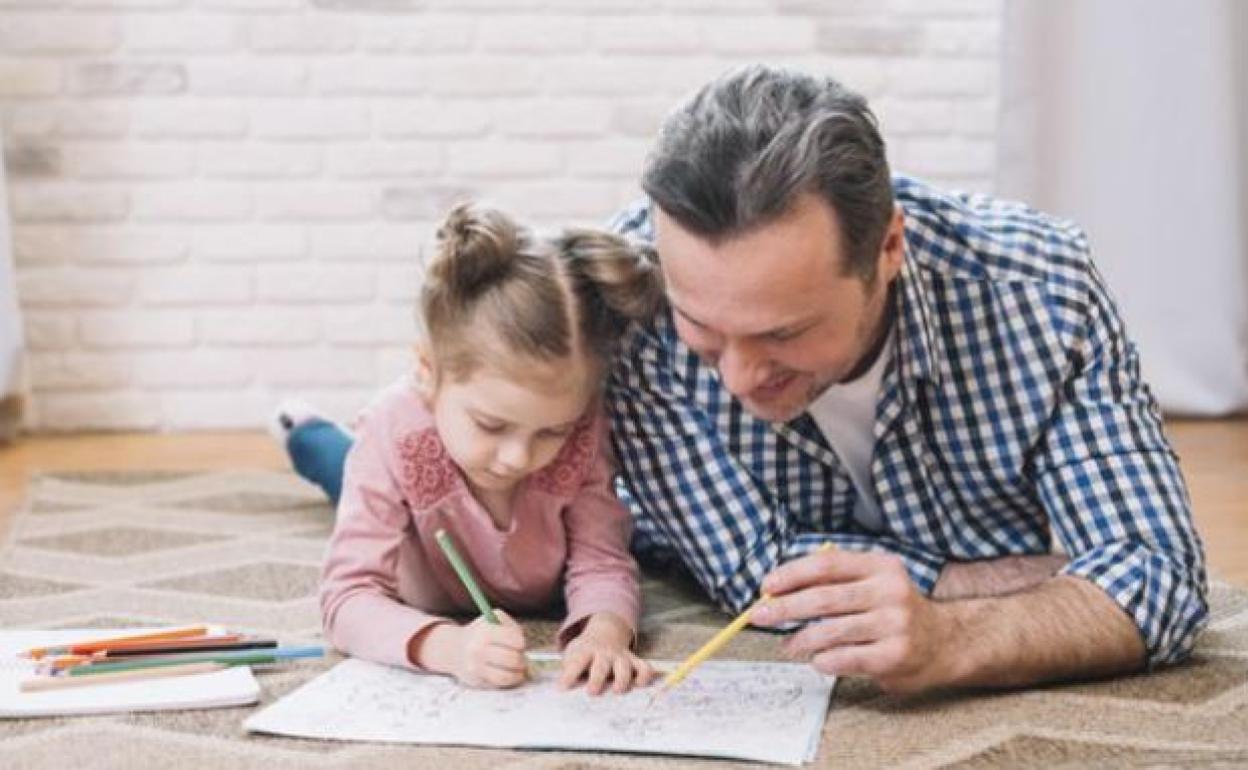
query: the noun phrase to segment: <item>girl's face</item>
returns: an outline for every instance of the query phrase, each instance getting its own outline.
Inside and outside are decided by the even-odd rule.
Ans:
[[[547,465],[556,455],[594,398],[597,373],[579,354],[557,362],[526,359],[508,363],[507,373],[489,366],[480,367],[461,382],[447,376],[440,381],[426,366],[424,382],[437,384],[426,387],[425,397],[434,415],[436,428],[447,451],[475,491],[503,493],[511,490],[521,479]]]

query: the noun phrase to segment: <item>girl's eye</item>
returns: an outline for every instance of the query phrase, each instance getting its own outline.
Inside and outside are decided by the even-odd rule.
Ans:
[[[484,432],[490,434],[497,434],[503,432],[505,429],[505,425],[498,423],[485,422],[480,420],[474,420],[477,427]]]
[[[541,431],[541,435],[546,438],[555,439],[562,439],[571,434],[572,428],[562,428],[560,429],[548,429]]]

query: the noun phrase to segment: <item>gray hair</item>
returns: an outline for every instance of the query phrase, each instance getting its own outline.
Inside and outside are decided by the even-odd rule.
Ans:
[[[873,279],[877,254],[893,210],[890,173],[878,125],[864,98],[832,79],[761,65],[752,65],[728,73],[700,89],[666,119],[643,174],[642,187],[653,203],[688,231],[714,242],[737,236],[786,214],[800,194],[815,193],[830,205],[842,229],[848,269]]]

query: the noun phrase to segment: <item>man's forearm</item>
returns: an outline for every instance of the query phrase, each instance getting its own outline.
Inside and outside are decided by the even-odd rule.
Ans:
[[[1000,596],[1030,589],[1053,577],[1068,560],[1066,556],[1053,554],[1030,556],[1008,556],[995,559],[969,562],[947,562],[943,569],[931,594],[931,598],[942,601],[948,600]]]
[[[1027,590],[998,597],[937,602],[938,611],[946,615],[952,636],[941,647],[947,685],[1000,687],[1021,686],[1061,679],[1088,678],[1138,670],[1145,663],[1145,648],[1136,626],[1118,606],[1096,586],[1080,578],[1061,576],[1046,581]]]

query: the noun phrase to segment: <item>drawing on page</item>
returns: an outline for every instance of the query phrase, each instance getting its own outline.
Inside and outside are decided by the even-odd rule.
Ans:
[[[558,671],[539,666],[533,681],[511,690],[476,690],[463,687],[448,677],[431,675],[350,659],[249,719],[247,729],[310,737],[419,743],[609,750],[755,758],[772,761],[801,762],[817,743],[833,682],[805,666],[773,663],[718,662],[705,665],[676,688],[655,698],[656,688],[636,689],[627,694],[588,695],[583,686],[566,691],[558,687]]]

